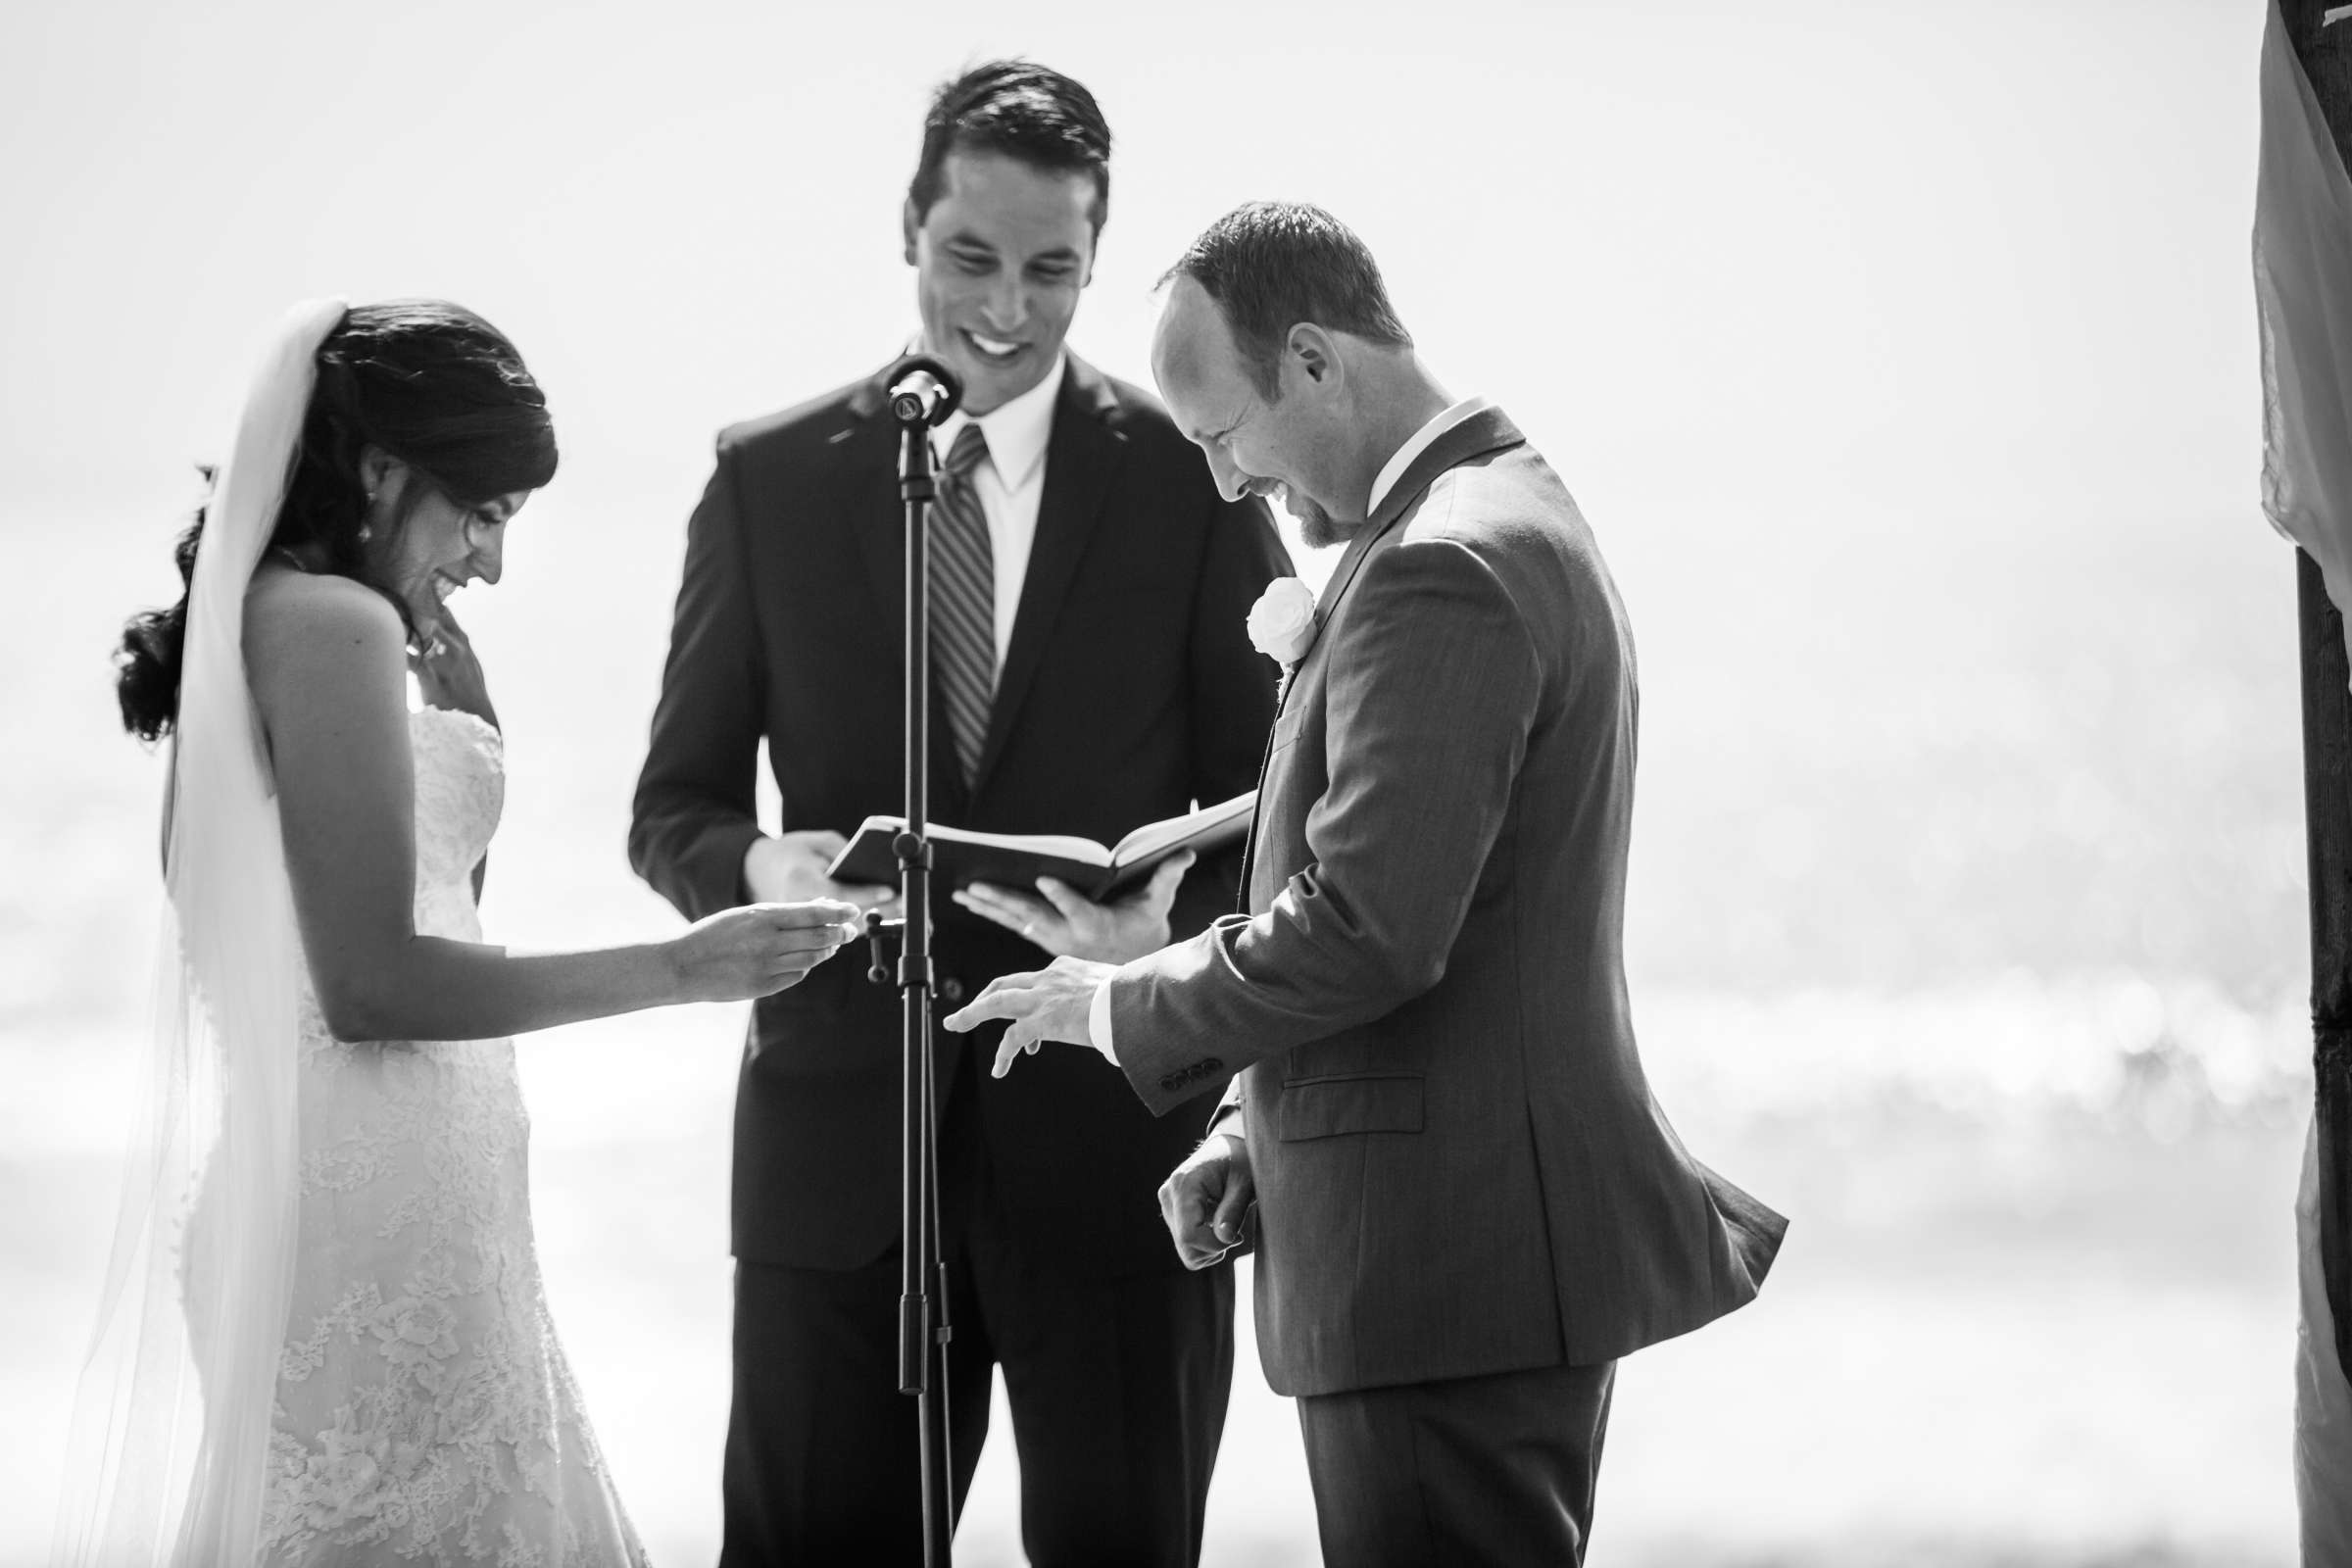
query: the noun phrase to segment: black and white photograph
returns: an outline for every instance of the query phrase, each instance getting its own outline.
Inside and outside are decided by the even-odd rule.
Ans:
[[[2352,1568],[2352,8],[2318,0],[1095,5],[402,4],[92,0],[0,17],[0,1568],[783,1567]]]

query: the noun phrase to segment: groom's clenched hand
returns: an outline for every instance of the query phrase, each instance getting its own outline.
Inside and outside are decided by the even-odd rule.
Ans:
[[[990,1019],[1008,1020],[991,1075],[1002,1078],[1019,1054],[1033,1053],[1042,1042],[1053,1040],[1088,1046],[1090,1011],[1096,990],[1116,970],[1113,964],[1063,956],[1045,970],[1007,975],[994,980],[964,1007],[942,1020],[949,1029],[963,1033]]]
[[[1188,1269],[1198,1270],[1213,1265],[1249,1240],[1250,1215],[1254,1205],[1254,1184],[1245,1139],[1230,1133],[1214,1133],[1161,1184],[1158,1195],[1163,1217],[1182,1261]]]

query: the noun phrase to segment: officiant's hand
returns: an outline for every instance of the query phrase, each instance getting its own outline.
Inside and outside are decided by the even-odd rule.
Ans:
[[[1003,1078],[1017,1055],[1034,1052],[1045,1040],[1090,1046],[1090,1013],[1096,990],[1115,972],[1115,964],[1062,956],[1045,970],[1002,976],[992,981],[966,1006],[943,1019],[946,1028],[963,1033],[990,1019],[1007,1020],[992,1071],[994,1077]]]
[[[986,883],[974,883],[952,896],[958,905],[1020,935],[1053,955],[1120,964],[1169,945],[1169,909],[1185,871],[1194,863],[1195,856],[1187,850],[1162,861],[1143,888],[1123,899],[1098,905],[1054,878],[1039,877],[1036,896]]]
[[[1229,1133],[1214,1133],[1161,1184],[1158,1196],[1164,1221],[1185,1267],[1196,1270],[1211,1266],[1253,1238],[1254,1182],[1245,1139]]]
[[[742,868],[751,903],[802,903],[813,900],[834,900],[855,905],[860,909],[880,908],[885,915],[896,914],[897,889],[893,886],[836,882],[825,871],[847,843],[842,833],[826,830],[800,830],[757,838],[747,850]]]

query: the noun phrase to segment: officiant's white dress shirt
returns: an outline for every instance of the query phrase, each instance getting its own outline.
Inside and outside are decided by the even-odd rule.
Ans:
[[[959,409],[932,432],[935,466],[944,473],[946,457],[965,424],[978,423],[987,441],[988,460],[974,470],[973,487],[981,501],[990,533],[994,591],[996,662],[1000,675],[1004,663],[1035,537],[1054,413],[1066,368],[1066,355],[1060,355],[1038,385],[982,416],[971,416]]]
[[[1376,515],[1390,489],[1401,478],[1412,463],[1443,435],[1466,419],[1492,407],[1491,399],[1474,397],[1452,404],[1424,424],[1398,448],[1376,475],[1367,500],[1366,518]],[[1113,1045],[1109,985],[1107,981],[1097,988],[1089,1006],[1089,1042],[1115,1067],[1117,1060]]]

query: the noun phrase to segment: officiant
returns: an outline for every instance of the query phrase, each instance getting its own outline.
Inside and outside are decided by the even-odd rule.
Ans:
[[[1083,84],[1034,63],[980,65],[937,91],[904,208],[905,260],[913,271],[922,350],[954,366],[966,385],[962,409],[934,434],[942,489],[932,519],[932,815],[940,823],[998,832],[1077,834],[1102,841],[1251,787],[1273,711],[1276,669],[1244,635],[1249,607],[1289,564],[1261,501],[1223,502],[1206,468],[1155,401],[1064,349],[1108,211],[1110,131]],[[994,1038],[939,1036],[941,1214],[953,1313],[948,1418],[958,1510],[988,1431],[992,1370],[1004,1369],[1020,1463],[1023,1540],[1032,1563],[1194,1563],[1231,1379],[1233,1285],[1228,1268],[1188,1274],[1165,1244],[1154,1193],[1199,1139],[1216,1085],[1194,1115],[1152,1116],[1101,1056],[1065,1052],[1015,1089],[986,1076]],[[628,839],[632,865],[690,919],[741,902],[834,896],[875,906],[895,890],[833,883],[824,868],[863,816],[901,809],[902,519],[883,353],[871,377],[722,432],[708,491],[690,520],[673,632]],[[843,960],[757,1006],[739,1074],[733,1158],[734,1373],[723,1481],[725,1568],[804,1560],[920,1561],[915,1401],[897,1390],[900,1206],[899,996]],[[1056,885],[979,892],[938,906],[939,999],[950,1008],[996,977],[1066,953],[1123,962],[1199,931],[1236,903],[1238,852],[1171,861],[1137,895],[1097,906]],[[779,832],[756,821],[756,770],[762,740],[782,806]]]

